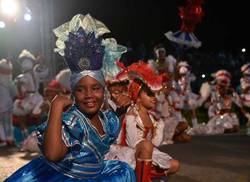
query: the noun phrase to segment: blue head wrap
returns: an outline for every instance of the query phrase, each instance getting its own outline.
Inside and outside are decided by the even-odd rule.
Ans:
[[[70,80],[71,84],[71,90],[73,90],[78,82],[84,77],[87,76],[89,76],[95,79],[104,87],[105,87],[105,80],[103,74],[104,73],[100,70],[85,70],[78,73],[75,73],[71,74]]]

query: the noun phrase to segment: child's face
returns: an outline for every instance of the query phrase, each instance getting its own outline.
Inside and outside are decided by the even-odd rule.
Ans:
[[[98,81],[91,77],[87,76],[84,76],[77,84],[74,92],[75,100],[75,101],[81,111],[87,114],[92,115],[98,113],[103,103],[104,97],[104,89],[100,83]]]
[[[173,87],[171,82],[169,80],[167,83],[166,81],[163,85],[162,90],[165,95],[167,95],[172,91]]]
[[[162,50],[159,50],[158,53],[158,59],[164,59],[166,56],[166,51]]]
[[[110,95],[111,95],[111,99],[116,103],[121,94],[127,94],[127,88],[125,86],[121,85],[113,85],[115,86],[111,86],[109,89]]]
[[[139,97],[141,105],[147,109],[150,110],[155,108],[157,103],[157,100],[155,96],[155,93],[151,91],[146,91],[142,90],[140,93]]]

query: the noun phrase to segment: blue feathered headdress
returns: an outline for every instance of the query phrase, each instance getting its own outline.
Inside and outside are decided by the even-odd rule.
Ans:
[[[127,48],[124,46],[117,44],[117,41],[113,38],[108,38],[102,41],[105,46],[105,53],[103,61],[103,67],[102,69],[106,80],[108,81],[115,80],[116,75],[122,70],[117,66],[116,62],[119,61],[123,53],[127,52]]]
[[[54,50],[64,57],[72,73],[78,73],[84,70],[98,70],[102,68],[102,63],[105,51],[105,48],[102,42],[101,36],[106,33],[110,32],[106,26],[101,22],[95,19],[88,14],[86,16],[79,14],[74,16],[71,21],[64,24],[53,30],[57,38],[56,44],[57,48]]]

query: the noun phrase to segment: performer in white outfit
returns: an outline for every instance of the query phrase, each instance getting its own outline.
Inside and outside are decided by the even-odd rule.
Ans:
[[[23,73],[17,76],[17,78],[15,79],[17,86],[19,94],[19,98],[15,100],[14,104],[13,113],[15,115],[19,118],[20,125],[24,139],[28,136],[27,125],[27,118],[31,115],[38,115],[42,112],[40,108],[43,103],[43,97],[38,93],[38,89],[39,85],[38,78],[33,69],[35,64],[35,58],[29,51],[25,50],[23,50],[20,55],[18,59],[21,65],[22,71]]]
[[[157,100],[154,93],[162,88],[162,76],[156,76],[151,67],[147,64],[143,62],[139,62],[133,64],[128,67],[127,71],[130,76],[131,82],[129,85],[129,94],[132,102],[134,103],[129,110],[124,119],[121,134],[121,142],[132,148],[136,151],[135,158],[136,156],[136,172],[138,181],[151,181],[151,177],[174,173],[179,170],[179,162],[173,159],[167,154],[158,150],[155,146],[159,146],[162,143],[163,139],[164,122],[161,119],[157,120],[153,111],[151,110],[155,110]],[[153,164],[151,167],[151,163]]]
[[[215,77],[215,85],[211,84],[209,89],[210,95],[210,100],[211,104],[209,108],[208,114],[210,119],[207,124],[199,124],[195,127],[190,130],[189,133],[192,134],[204,134],[206,135],[221,134],[225,132],[233,132],[238,131],[239,127],[239,121],[236,114],[232,112],[231,113],[232,105],[234,102],[237,106],[241,107],[241,103],[239,95],[230,87],[231,75],[228,71],[224,70],[219,70],[215,74],[211,75]]]
[[[43,91],[45,86],[48,84],[51,79],[51,77],[49,75],[49,68],[46,66],[45,61],[43,56],[39,55],[40,56],[37,56],[36,60],[36,64],[33,69],[35,74],[38,79],[38,81],[39,91]]]
[[[248,64],[244,64],[241,68],[242,78],[240,79],[241,93],[240,95],[242,103],[242,111],[247,119],[246,128],[247,126],[246,133],[249,137],[250,135],[250,113],[249,115],[250,109],[250,63],[246,63]]]
[[[12,82],[12,63],[6,59],[2,59],[1,61],[0,59],[0,100],[1,98],[0,105],[0,145],[10,145],[14,144],[12,118],[13,100],[16,95],[17,90],[16,90],[15,86]]]
[[[162,44],[159,44],[161,45],[157,45],[154,49],[154,51],[156,58],[156,60],[149,60],[148,62],[149,64],[157,74],[166,74],[170,79],[174,81],[174,77],[176,66],[177,61],[172,54],[166,55],[166,50]]]
[[[165,85],[162,91],[158,94],[157,95],[157,99],[158,101],[156,110],[159,117],[163,120],[165,124],[164,131],[164,139],[163,144],[171,144],[174,142],[172,141],[188,142],[191,140],[191,136],[186,133],[186,131],[188,128],[188,124],[186,120],[182,115],[181,110],[184,106],[184,95],[180,94],[170,83]]]
[[[196,115],[196,108],[201,105],[201,103],[200,96],[192,92],[191,86],[191,82],[195,81],[196,79],[195,75],[192,73],[191,72],[191,68],[189,64],[185,61],[182,61],[178,63],[177,67],[178,75],[179,75],[178,82],[179,87],[180,85],[181,93],[184,97],[184,109],[186,110],[190,110],[192,113],[192,123],[193,127],[197,125],[198,123]]]
[[[173,159],[167,154],[160,151],[155,147],[159,146],[162,142],[163,138],[164,122],[160,119],[156,119],[154,110],[155,110],[157,99],[156,101],[155,93],[151,90],[157,91],[162,88],[162,76],[157,76],[149,65],[141,61],[129,66],[119,73],[116,78],[119,80],[124,80],[124,78],[129,78],[130,82],[128,90],[131,101],[133,103],[126,114],[122,122],[122,128],[117,143],[121,145],[113,145],[113,146],[107,156],[107,159],[116,159],[124,161],[130,164],[136,171],[137,177],[137,181],[142,182],[150,182],[152,177],[157,177],[164,176],[168,174],[175,173],[179,168],[179,162]]]

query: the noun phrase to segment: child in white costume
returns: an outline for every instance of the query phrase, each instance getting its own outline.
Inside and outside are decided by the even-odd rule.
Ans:
[[[128,74],[131,72],[130,78],[131,82],[128,89],[131,100],[134,103],[129,110],[125,116],[123,123],[121,134],[121,141],[136,151],[136,173],[138,181],[150,181],[151,177],[161,175],[174,173],[178,170],[179,166],[179,162],[171,157],[167,154],[158,150],[155,146],[159,146],[162,143],[163,139],[164,122],[161,119],[157,120],[153,111],[151,110],[155,110],[157,100],[154,93],[162,88],[162,77],[155,75],[151,67],[147,64],[141,61],[142,62],[135,63],[129,66],[128,70]]]
[[[250,116],[249,112],[250,106],[250,63],[246,63],[248,64],[244,64],[241,68],[242,78],[240,80],[241,92],[240,96],[242,103],[243,108],[242,110],[244,114],[248,121],[246,125],[247,129],[246,135],[250,136]]]
[[[182,142],[188,142],[191,140],[191,136],[186,134],[186,131],[188,127],[188,124],[186,120],[182,115],[181,110],[184,106],[184,96],[177,91],[171,84],[169,84],[164,86],[163,90],[157,95],[157,100],[158,100],[156,109],[159,116],[163,120],[165,124],[164,131],[164,139],[163,144],[172,144],[174,140]]]
[[[25,50],[23,50],[19,56],[18,59],[20,62],[22,70],[23,73],[17,76],[17,78],[15,79],[17,86],[19,94],[19,99],[15,99],[14,105],[13,114],[20,118],[20,125],[24,138],[26,138],[28,134],[27,129],[26,120],[29,115],[38,115],[42,112],[40,108],[43,103],[43,97],[39,94],[38,90],[39,84],[39,80],[37,76],[34,71],[35,59],[35,58],[29,51]]]
[[[148,62],[149,64],[157,74],[166,74],[172,79],[174,79],[174,74],[177,61],[172,55],[166,55],[166,50],[162,44],[158,45],[154,48],[154,52],[156,57],[156,60],[149,60]]]
[[[211,104],[209,108],[208,114],[210,119],[207,124],[200,124],[193,128],[188,132],[191,134],[204,134],[206,135],[221,134],[228,131],[231,132],[237,131],[239,128],[239,121],[236,114],[232,112],[231,113],[232,105],[234,102],[237,106],[241,107],[241,102],[238,94],[230,88],[231,75],[228,71],[224,70],[219,70],[215,74],[211,75],[215,77],[215,85],[210,85],[209,91]]]
[[[160,119],[156,119],[155,114],[152,110],[154,110],[157,102],[154,93],[151,89],[156,90],[160,90],[162,86],[162,77],[155,75],[151,67],[147,64],[141,61],[135,63],[126,68],[120,73],[117,75],[117,79],[122,80],[126,78],[130,79],[130,83],[128,89],[129,94],[132,104],[125,116],[122,122],[122,128],[119,137],[118,142],[121,146],[111,149],[109,153],[108,159],[117,159],[125,161],[135,168],[138,182],[150,182],[152,177],[164,176],[168,174],[175,173],[179,167],[179,162],[173,159],[167,154],[158,150],[156,147],[162,143],[163,138],[164,122]]]
[[[177,68],[178,73],[179,77],[178,80],[178,84],[180,87],[181,93],[184,97],[184,109],[189,110],[191,110],[192,114],[192,125],[194,126],[198,124],[197,118],[196,115],[196,108],[201,105],[202,101],[200,96],[192,92],[191,86],[191,82],[195,81],[196,79],[195,75],[192,72],[191,74],[191,69],[189,64],[187,62],[183,61],[182,61],[178,63]]]
[[[6,59],[2,59],[1,61],[0,59],[0,100],[1,98],[0,107],[0,144],[2,143],[3,145],[7,144],[8,145],[12,145],[14,141],[13,134],[12,118],[13,100],[16,95],[16,89],[14,85],[12,83],[12,63]]]

